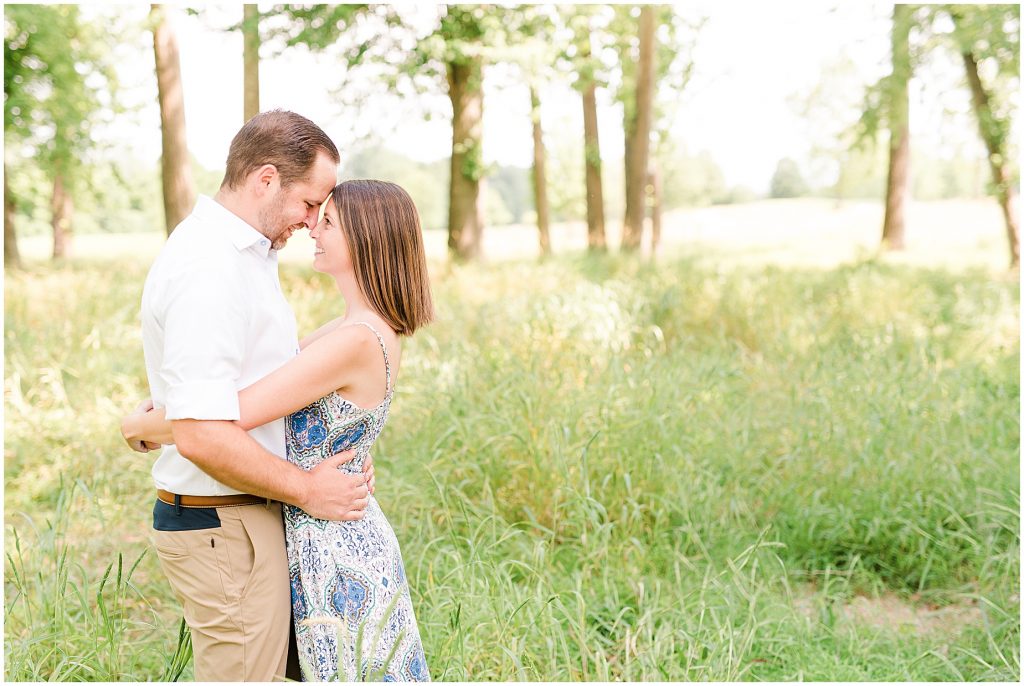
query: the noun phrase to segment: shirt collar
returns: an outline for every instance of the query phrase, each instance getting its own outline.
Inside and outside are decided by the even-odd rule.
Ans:
[[[271,248],[271,241],[245,221],[209,196],[199,195],[194,212],[200,218],[210,222],[224,230],[233,244],[240,252],[251,248],[262,257],[267,257]]]

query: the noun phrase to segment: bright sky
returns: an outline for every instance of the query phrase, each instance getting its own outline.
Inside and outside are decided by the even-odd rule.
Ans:
[[[860,81],[871,82],[887,71],[891,5],[877,2],[754,2],[695,0],[676,9],[709,17],[699,37],[694,75],[677,108],[671,134],[693,153],[708,150],[721,167],[730,185],[744,185],[763,192],[780,157],[801,159],[809,147],[804,124],[788,100],[795,92],[808,90],[818,82],[823,64],[843,54],[850,56]],[[330,92],[341,68],[328,57],[294,47],[276,58],[264,54],[261,66],[261,108],[282,107],[300,112],[320,124],[345,154],[360,133],[374,128],[389,147],[421,161],[448,156],[452,134],[445,116],[426,122],[394,101],[372,103],[357,122],[342,112]],[[190,151],[208,168],[221,169],[230,140],[242,123],[242,41],[240,33],[221,30],[241,19],[241,4],[205,5],[199,16],[189,16],[179,7],[172,16],[180,45]],[[525,89],[485,82],[484,154],[487,161],[524,167],[530,164],[531,138]],[[142,34],[137,48],[126,46],[121,76],[130,97],[145,105],[135,116],[138,125],[118,128],[115,135],[145,161],[155,160],[160,154],[159,116],[156,104],[150,35]],[[967,93],[939,96],[917,84],[913,95],[917,114],[912,121],[915,143],[946,145],[950,132],[941,126],[943,107],[967,116]],[[582,137],[582,117],[578,94],[560,85],[543,94],[543,119],[548,130],[577,131]],[[602,153],[609,160],[622,157],[621,111],[605,96],[599,112]],[[434,111],[445,111],[447,98],[439,93]],[[144,18],[148,6],[130,9]],[[970,141],[973,131],[967,127],[962,136]],[[259,3],[261,11],[270,11],[270,3]]]

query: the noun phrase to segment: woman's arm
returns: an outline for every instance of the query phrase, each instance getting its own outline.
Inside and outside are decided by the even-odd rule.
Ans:
[[[301,350],[311,343],[320,338],[324,335],[333,331],[340,325],[344,317],[339,317],[328,322],[321,326],[313,332],[304,337],[300,342],[299,346]]]
[[[137,413],[125,416],[122,420],[121,427],[122,436],[131,445],[140,442],[159,444],[174,444],[171,428],[171,423],[165,419],[165,410],[161,408],[142,413]]]
[[[239,392],[240,426],[248,430],[286,416],[325,396],[332,391],[346,387],[356,378],[358,370],[364,365],[375,361],[378,343],[373,333],[363,326],[338,327],[325,331],[326,325],[313,334],[318,337],[285,365]],[[138,441],[166,444],[173,443],[170,422],[166,420],[164,409],[129,415],[122,419],[122,434],[127,442]]]
[[[376,361],[375,354],[379,356],[379,344],[373,332],[362,326],[336,327],[332,330],[321,334],[285,365],[239,392],[240,424],[243,429],[248,430],[292,413],[336,390],[346,388],[358,378],[360,370]]]

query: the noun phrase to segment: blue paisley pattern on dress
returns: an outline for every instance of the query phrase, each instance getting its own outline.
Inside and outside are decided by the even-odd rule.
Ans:
[[[430,681],[430,677],[413,611],[398,540],[372,494],[362,521],[339,522],[316,519],[295,506],[285,505],[286,540],[296,634],[304,681],[364,680],[374,673],[385,681]],[[286,420],[287,459],[308,471],[340,450],[354,449],[357,455],[340,469],[357,474],[386,421],[392,397],[391,372],[386,346],[380,334],[366,322],[357,322],[368,327],[378,338],[384,355],[387,396],[376,408],[362,409],[333,392],[292,415]],[[355,646],[362,626],[360,647]]]

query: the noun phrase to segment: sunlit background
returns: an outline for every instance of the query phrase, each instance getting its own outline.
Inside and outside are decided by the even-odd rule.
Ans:
[[[689,70],[685,81],[666,79],[660,86],[652,159],[663,175],[664,246],[726,249],[767,242],[811,251],[828,265],[874,249],[880,236],[887,163],[886,131],[860,136],[869,91],[891,71],[892,5],[877,2],[689,3],[675,6],[686,27],[672,68]],[[342,54],[347,44],[286,44],[296,29],[274,4],[260,4],[260,108],[291,108],[319,122],[343,152],[340,175],[389,178],[405,185],[419,205],[426,229],[446,229],[448,159],[452,148],[451,106],[441,84],[416,91],[385,87],[376,68],[350,69]],[[990,203],[991,175],[959,55],[950,46],[951,21],[940,13],[910,31],[915,64],[909,83],[911,145],[907,237],[910,246],[931,252],[923,262],[998,264],[1006,259],[995,254],[1006,233]],[[90,117],[92,142],[79,156],[95,171],[77,203],[74,225],[78,253],[154,254],[160,244],[159,164],[161,140],[151,33],[145,30],[149,6],[87,4],[81,7],[81,20],[112,28],[119,38],[103,56],[118,78],[115,95],[102,94],[100,111]],[[219,181],[229,141],[243,121],[241,5],[212,4],[199,7],[173,6],[166,18],[179,43],[187,141],[198,192],[213,193]],[[530,256],[537,250],[527,238],[536,219],[530,187],[532,156],[530,105],[521,57],[494,60],[485,67],[482,150],[485,173],[481,186],[484,254],[490,258]],[[561,64],[538,81],[545,145],[549,195],[554,244],[569,250],[584,248],[583,120],[571,65]],[[608,66],[609,80],[596,93],[607,222],[613,241],[624,213],[623,112],[615,49],[596,50]],[[49,256],[50,199],[32,162],[33,139],[8,140],[7,161],[23,253],[31,259]],[[442,12],[439,6],[409,3],[394,8],[416,40],[432,33]],[[1007,141],[1016,160],[1018,79],[999,81],[1012,132]],[[306,261],[309,245],[300,237],[283,258]],[[444,257],[446,237],[440,233],[427,239],[433,255]],[[836,227],[826,242],[816,229],[794,234],[798,225]],[[980,64],[983,78],[1007,71],[988,60]],[[950,217],[967,217],[973,228],[967,238]],[[784,196],[808,200],[764,205],[761,201]],[[917,260],[923,253],[912,249],[899,259]],[[97,234],[124,234],[113,244]],[[779,217],[787,228],[775,231],[772,217]],[[612,15],[607,5],[596,14]]]
[[[139,323],[141,291],[149,266],[197,193],[216,193],[228,144],[249,110],[243,32],[259,45],[259,107],[295,109],[322,125],[343,152],[338,176],[391,179],[408,189],[422,217],[437,320],[405,340],[387,427],[374,447],[378,501],[399,539],[431,678],[440,681],[1020,681],[1020,306],[1016,206],[1018,191],[1019,5],[899,5],[851,2],[694,2],[671,5],[261,5],[250,22],[241,5],[5,5],[4,677],[12,681],[147,681],[191,678],[188,631],[151,547],[152,459],[129,451],[117,430],[120,417],[148,394]],[[303,333],[345,312],[333,278],[312,271],[312,242],[300,231],[282,252],[281,284]],[[183,113],[169,86],[158,102],[154,32],[178,44]],[[482,120],[455,133],[451,88],[482,104]],[[584,147],[590,87],[599,146]],[[640,87],[649,65],[655,87]]]

